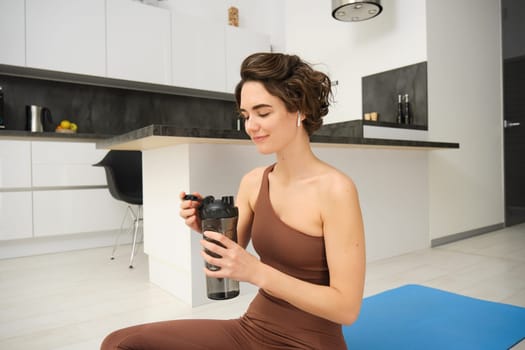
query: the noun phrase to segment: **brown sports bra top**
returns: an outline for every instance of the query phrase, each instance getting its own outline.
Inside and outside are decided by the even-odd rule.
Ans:
[[[252,239],[253,245],[262,262],[271,266],[287,274],[302,280],[321,285],[329,285],[329,275],[325,250],[324,238],[305,234],[289,226],[281,220],[275,212],[270,201],[269,192],[269,182],[268,175],[274,168],[275,164],[265,168],[260,189],[254,209],[254,217],[252,225]]]

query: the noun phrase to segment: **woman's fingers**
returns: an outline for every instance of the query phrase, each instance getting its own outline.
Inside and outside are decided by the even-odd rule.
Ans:
[[[221,234],[212,235],[209,231],[204,231],[204,239],[201,240],[201,244],[203,248],[208,250],[221,256],[228,255],[228,249],[232,248],[230,243],[233,243],[228,238]]]
[[[202,195],[196,192],[192,193],[192,194],[184,192],[180,192],[179,195],[179,199],[180,197],[181,201],[191,201],[199,203],[201,200],[202,202]]]
[[[185,218],[185,224],[189,226],[190,226],[194,225],[197,221],[197,217],[194,215],[192,216],[188,216],[190,217]]]
[[[189,208],[185,207],[187,208],[181,208],[180,212],[180,216],[184,219],[187,219],[191,217],[194,217],[196,213],[196,209],[194,208]]]
[[[221,233],[213,231],[204,231],[204,237],[211,240],[218,242],[227,248],[234,242],[225,235]]]
[[[197,209],[201,203],[197,200],[185,200],[186,193],[181,191],[180,195],[181,201],[180,206],[180,210],[179,214],[183,219],[187,220],[193,217],[197,214]],[[193,198],[200,198],[196,193]],[[194,219],[190,221],[192,222],[196,221]]]
[[[201,255],[206,263],[221,268],[215,272],[205,267],[205,274],[210,277],[223,278],[229,278],[240,281],[249,281],[255,275],[254,272],[259,262],[257,258],[249,253],[235,242],[224,235],[220,233],[212,231],[204,231],[204,238],[200,242],[203,248]]]

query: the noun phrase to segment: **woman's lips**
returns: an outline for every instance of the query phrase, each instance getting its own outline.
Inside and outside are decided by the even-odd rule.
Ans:
[[[254,136],[252,137],[252,141],[255,143],[259,143],[264,141],[267,137],[268,139],[268,135],[264,135],[266,136]]]

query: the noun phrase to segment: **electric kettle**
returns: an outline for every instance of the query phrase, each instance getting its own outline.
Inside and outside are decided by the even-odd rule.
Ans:
[[[53,122],[50,110],[48,108],[36,105],[26,105],[26,112],[27,124],[26,128],[28,131],[35,132],[52,131],[53,125],[52,127]]]

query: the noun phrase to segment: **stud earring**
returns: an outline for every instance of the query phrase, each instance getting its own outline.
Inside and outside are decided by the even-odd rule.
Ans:
[[[297,127],[300,127],[301,125],[301,116],[300,112],[298,112],[297,117]]]

